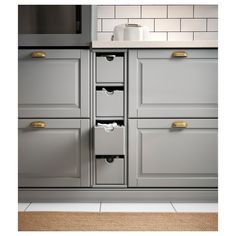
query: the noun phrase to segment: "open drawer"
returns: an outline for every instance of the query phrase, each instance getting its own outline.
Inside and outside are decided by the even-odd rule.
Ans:
[[[124,155],[125,153],[125,128],[124,126],[116,127],[112,130],[108,130],[102,127],[97,127],[96,125],[94,134],[95,142],[95,155]]]

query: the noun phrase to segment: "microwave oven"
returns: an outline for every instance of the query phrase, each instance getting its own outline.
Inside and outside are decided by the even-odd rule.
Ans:
[[[49,47],[89,47],[91,41],[96,40],[96,28],[97,24],[96,9],[96,5],[18,5],[18,47]]]

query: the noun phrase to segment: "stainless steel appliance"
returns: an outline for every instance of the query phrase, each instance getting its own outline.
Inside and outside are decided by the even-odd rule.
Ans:
[[[18,5],[18,43],[20,47],[78,47],[89,46],[91,41],[96,39],[96,6],[92,5]]]

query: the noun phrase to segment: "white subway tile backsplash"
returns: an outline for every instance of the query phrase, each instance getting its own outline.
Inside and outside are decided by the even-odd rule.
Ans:
[[[154,31],[154,19],[129,19],[129,23],[133,23],[142,25],[143,26],[147,26],[149,29],[149,31]]]
[[[97,35],[97,40],[100,41],[111,41],[111,36],[112,38],[113,33],[98,32]]]
[[[97,6],[97,18],[114,18],[114,6],[100,5],[102,6]]]
[[[180,19],[155,19],[155,31],[180,31]]]
[[[217,40],[218,36],[218,5],[169,5],[152,5],[101,5],[97,6],[97,40],[110,41],[115,26],[120,24],[135,23],[148,27],[150,31],[150,41],[180,41],[203,40]]]
[[[142,18],[166,18],[167,16],[167,6],[142,6]]]
[[[193,7],[192,5],[188,5],[182,6],[183,5],[179,6],[168,6],[168,18],[193,18]]]
[[[141,7],[139,6],[130,6],[132,5],[121,6],[117,5],[116,8],[116,18],[140,18],[141,16],[140,11]]]
[[[194,8],[194,17],[197,18],[217,18],[218,16],[218,6],[216,5],[195,5]]]
[[[206,31],[206,19],[182,19],[181,22],[181,31]]]
[[[167,41],[167,32],[150,32],[149,42],[150,41]]]
[[[168,41],[192,41],[193,39],[193,32],[168,32]]]
[[[194,40],[218,40],[218,32],[194,32]]]
[[[218,31],[218,19],[208,19],[207,22],[207,31]]]
[[[104,32],[111,31],[113,31],[115,26],[120,24],[124,24],[128,23],[128,19],[103,19],[102,24],[102,28]]]

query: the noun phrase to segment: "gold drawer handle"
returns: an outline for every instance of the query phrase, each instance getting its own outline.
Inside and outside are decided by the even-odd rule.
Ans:
[[[36,52],[32,52],[31,57],[34,58],[45,58],[46,57],[46,53],[41,51],[34,51]]]
[[[31,123],[30,126],[34,128],[45,128],[46,126],[46,122],[40,121],[35,121]]]
[[[171,56],[176,58],[177,57],[187,57],[188,56],[187,52],[183,51],[175,51],[177,52],[173,52]]]
[[[187,128],[188,125],[187,122],[183,121],[177,121],[173,122],[171,127],[174,128]]]

